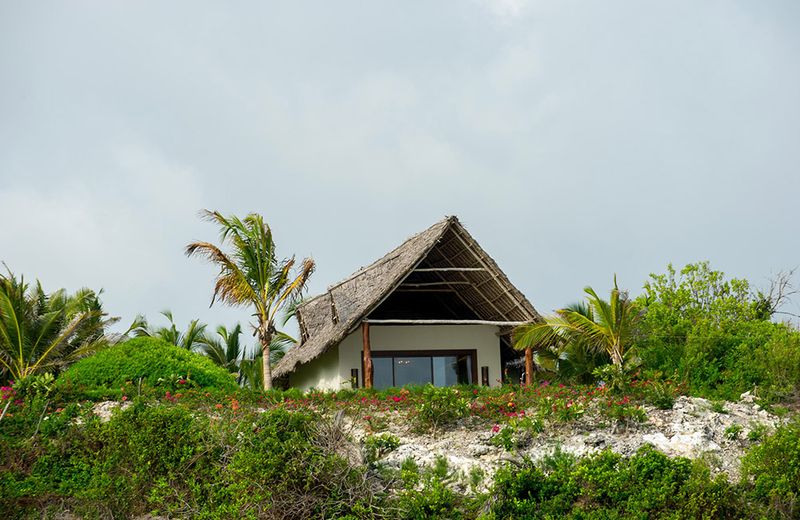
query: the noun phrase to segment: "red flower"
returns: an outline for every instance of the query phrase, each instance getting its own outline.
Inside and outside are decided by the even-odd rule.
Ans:
[[[496,433],[500,431],[500,427],[499,424],[494,424],[491,430],[494,433]]]

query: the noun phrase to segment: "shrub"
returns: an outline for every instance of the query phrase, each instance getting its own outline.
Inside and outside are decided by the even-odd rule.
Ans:
[[[777,515],[769,515],[795,519],[800,512],[800,419],[796,419],[791,423],[779,427],[774,434],[764,439],[762,443],[751,448],[742,460],[742,473],[745,483],[752,481],[753,488],[752,493],[757,500],[766,501]]]
[[[417,407],[417,416],[421,426],[434,429],[440,426],[448,425],[469,414],[470,410],[470,402],[466,392],[457,388],[445,387],[436,387],[429,385],[422,390],[421,401]]]
[[[528,461],[521,467],[508,467],[498,472],[492,492],[496,499],[491,506],[490,518],[502,519],[511,518],[721,518],[748,516],[741,509],[744,505],[737,497],[732,486],[721,476],[713,480],[707,467],[682,458],[671,459],[650,447],[643,447],[636,455],[626,458],[608,451],[578,460],[561,455],[539,464]]]
[[[33,439],[16,437],[0,443],[0,511],[11,512],[10,517],[42,517],[41,511],[48,507],[67,508],[77,516],[134,518],[148,513],[168,517],[237,518],[260,517],[294,519],[317,518],[380,518],[385,502],[376,494],[373,477],[321,445],[316,435],[322,417],[314,414],[275,409],[245,419],[237,414],[213,418],[180,405],[148,405],[139,400],[131,407],[116,412],[106,424],[95,418],[83,417],[83,425],[69,420],[77,411],[64,410],[63,431],[42,431],[44,436]]]
[[[743,429],[742,425],[736,424],[731,424],[730,426],[726,427],[723,433],[726,438],[730,440],[737,440],[739,437],[739,435]]]
[[[400,444],[399,438],[390,434],[382,434],[378,435],[368,435],[363,441],[363,447],[364,459],[368,464],[372,464],[382,457],[398,448]]]
[[[475,518],[475,510],[480,503],[461,493],[457,493],[450,485],[456,481],[458,476],[449,466],[446,458],[439,456],[435,459],[433,466],[420,471],[416,464],[412,462],[403,462],[403,472],[412,474],[416,471],[416,480],[404,474],[404,481],[411,484],[399,493],[397,505],[400,511],[400,518],[411,520],[433,519],[444,520],[455,520],[465,518]]]
[[[669,410],[673,408],[675,399],[676,387],[663,382],[654,382],[647,387],[645,394],[647,400],[655,407],[662,410]]]
[[[177,347],[157,338],[143,337],[130,340],[107,349],[91,357],[79,361],[59,376],[56,382],[56,389],[64,393],[82,395],[89,397],[115,397],[121,395],[125,386],[136,386],[140,382],[148,387],[169,390],[192,387],[209,388],[232,391],[237,388],[235,381],[227,371],[217,366],[206,357]]]

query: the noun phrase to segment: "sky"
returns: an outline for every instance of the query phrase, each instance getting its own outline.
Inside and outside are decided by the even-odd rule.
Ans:
[[[525,0],[214,2],[196,1],[0,2],[0,258],[14,273],[41,280],[45,290],[102,288],[105,309],[126,326],[140,313],[159,324],[158,311],[172,309],[179,326],[196,317],[214,326],[249,321],[249,311],[210,304],[215,268],[182,253],[187,242],[217,239],[216,227],[197,218],[202,207],[238,215],[257,211],[271,224],[281,256],[313,257],[318,265],[308,291],[314,295],[449,214],[456,216],[542,314],[578,300],[587,284],[607,292],[616,273],[620,286],[637,295],[649,273],[699,260],[762,287],[777,271],[800,266],[800,3],[793,1],[529,1]],[[798,302],[786,309],[800,313]]]

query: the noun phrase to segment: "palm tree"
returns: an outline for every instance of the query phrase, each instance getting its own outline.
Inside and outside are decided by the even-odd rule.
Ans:
[[[633,301],[629,299],[627,293],[620,291],[615,277],[609,300],[605,302],[590,286],[583,289],[587,296],[587,306],[561,309],[554,315],[546,318],[541,322],[522,325],[515,329],[513,336],[515,348],[522,349],[553,349],[563,352],[569,347],[575,351],[573,357],[583,354],[590,356],[600,352],[606,352],[615,367],[621,371],[627,351],[630,345],[639,316]]]
[[[178,331],[171,311],[167,310],[160,313],[169,320],[169,327],[152,327],[144,316],[138,315],[125,334],[126,335],[133,335],[137,337],[156,337],[164,340],[169,343],[187,350],[195,350],[199,348],[204,344],[206,324],[201,323],[198,319],[191,320],[185,332]]]
[[[220,243],[230,246],[230,253],[225,253],[219,246],[206,242],[193,242],[186,247],[187,256],[201,255],[221,269],[217,275],[211,305],[218,299],[224,303],[234,306],[253,306],[255,321],[253,328],[262,349],[267,355],[262,357],[263,377],[263,388],[267,390],[272,388],[270,360],[270,345],[276,333],[275,318],[284,308],[299,297],[315,267],[314,261],[308,257],[302,261],[297,272],[293,272],[295,257],[279,260],[276,255],[275,246],[271,230],[260,215],[252,213],[241,219],[235,216],[225,217],[218,212],[203,210],[202,217],[216,224],[220,227]]]
[[[240,342],[240,336],[242,332],[241,325],[237,323],[230,331],[223,325],[216,328],[217,337],[211,337],[205,336],[202,340],[201,351],[213,361],[217,365],[233,373],[239,372],[239,368],[246,355],[246,350]]]
[[[106,346],[111,342],[105,334],[105,328],[118,318],[107,318],[97,292],[84,288],[69,296],[64,289],[46,295],[39,281],[31,288],[21,276],[18,280],[9,269],[7,275],[0,274],[0,381],[20,381],[34,374],[50,371],[56,371],[82,357],[89,355]]]

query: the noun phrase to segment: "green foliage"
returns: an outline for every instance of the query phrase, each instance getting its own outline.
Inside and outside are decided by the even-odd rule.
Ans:
[[[57,390],[67,394],[84,395],[92,397],[119,396],[124,386],[137,385],[140,381],[150,387],[171,390],[191,387],[210,388],[233,391],[237,386],[233,378],[227,371],[216,366],[206,357],[177,347],[157,338],[144,337],[132,339],[109,348],[91,357],[82,360],[60,375],[56,383]]]
[[[282,311],[290,315],[300,298],[307,282],[315,268],[314,260],[308,258],[303,260],[297,272],[293,273],[295,258],[279,259],[276,252],[276,245],[270,228],[259,214],[252,213],[241,219],[233,215],[226,217],[216,211],[203,210],[202,214],[205,219],[219,226],[221,244],[230,248],[228,254],[217,246],[208,242],[195,242],[188,245],[185,250],[188,256],[201,256],[219,268],[211,304],[218,300],[232,306],[252,306],[256,323],[255,331],[262,349],[262,377],[264,390],[272,389],[270,345],[276,332],[276,318]]]
[[[712,270],[708,262],[687,265],[679,273],[670,265],[664,275],[651,274],[637,303],[645,312],[641,320],[636,348],[644,367],[671,374],[688,383],[689,389],[694,394],[718,399],[735,400],[743,392],[757,388],[761,397],[769,401],[788,396],[800,386],[800,334],[786,325],[768,321],[769,313],[763,312],[764,296],[754,292],[746,279],[725,279],[724,272]]]
[[[739,438],[739,434],[742,432],[743,428],[740,424],[732,424],[724,429],[723,435],[730,440],[736,440]]]
[[[648,418],[644,409],[633,403],[629,402],[627,398],[619,400],[609,400],[604,407],[602,404],[599,409],[602,415],[616,422],[621,425],[627,425],[633,423],[642,423],[646,422]]]
[[[546,318],[542,321],[523,325],[515,329],[513,336],[514,347],[518,349],[534,348],[538,350],[555,348],[560,353],[577,344],[593,352],[605,352],[613,364],[621,370],[631,345],[636,324],[639,318],[636,304],[628,298],[627,293],[619,290],[615,277],[609,300],[604,300],[590,287],[585,287],[586,305],[561,309],[554,315]]]
[[[126,334],[131,334],[136,337],[154,337],[159,338],[173,345],[189,350],[195,350],[201,348],[204,343],[206,324],[202,323],[197,319],[190,321],[185,332],[181,332],[177,327],[174,321],[172,312],[168,310],[161,313],[169,322],[169,327],[152,327],[144,316],[137,316],[132,324]]]
[[[501,447],[507,451],[512,451],[518,446],[514,435],[515,433],[515,427],[508,425],[501,428],[490,440],[491,444],[495,446]]]
[[[450,485],[457,480],[457,475],[452,471],[444,457],[439,456],[435,460],[433,466],[420,471],[417,484],[413,487],[409,487],[401,491],[398,498],[398,507],[400,511],[400,518],[411,520],[455,520],[474,517],[473,509],[477,504],[471,503],[468,497],[456,492]]]
[[[675,385],[668,384],[667,382],[655,381],[646,388],[645,394],[647,401],[657,408],[663,410],[669,410],[673,408],[677,389]]]
[[[0,473],[0,509],[13,517],[34,516],[49,505],[62,503],[75,515],[134,517],[149,514],[172,517],[236,518],[278,517],[289,519],[323,518],[381,518],[385,499],[376,495],[369,474],[322,447],[318,427],[322,418],[315,415],[276,409],[239,421],[234,414],[222,421],[181,406],[149,405],[139,401],[126,410],[116,412],[107,424],[83,415],[83,424],[75,424],[76,409],[62,411],[59,421],[61,429],[42,430],[43,437],[32,443],[15,436],[0,443],[0,452],[5,470]]]
[[[427,384],[422,391],[422,400],[417,406],[417,418],[422,427],[435,429],[439,427],[451,424],[457,420],[468,415],[470,401],[467,393],[457,388],[447,387],[436,387]]]
[[[710,408],[712,412],[720,414],[727,414],[728,412],[725,408],[725,402],[723,401],[715,400],[711,402]]]
[[[645,447],[628,460],[607,450],[591,457],[576,460],[562,456],[540,464],[528,462],[521,468],[511,467],[498,471],[492,492],[496,498],[491,510],[490,518],[502,519],[511,518],[720,518],[739,517],[741,504],[730,484],[722,478],[712,479],[707,468],[683,458],[671,459],[651,448]]]
[[[57,372],[76,360],[102,349],[109,344],[104,328],[117,320],[106,318],[97,292],[84,288],[69,296],[63,288],[47,295],[38,281],[32,289],[21,276],[18,280],[9,270],[7,275],[0,274],[0,383],[18,382],[31,375],[46,372]]]
[[[750,429],[747,435],[748,440],[752,442],[757,442],[762,440],[766,435],[768,431],[767,426],[757,422],[755,422],[750,424]]]
[[[758,500],[767,503],[772,516],[782,518],[796,518],[800,513],[800,419],[796,419],[792,422],[778,428],[774,434],[766,438],[762,443],[751,448],[742,460],[742,477],[745,483],[752,482],[752,494]]]
[[[400,444],[399,438],[390,434],[381,434],[379,435],[372,435],[366,436],[363,440],[363,447],[364,459],[368,464],[372,464],[382,457],[398,448]]]

